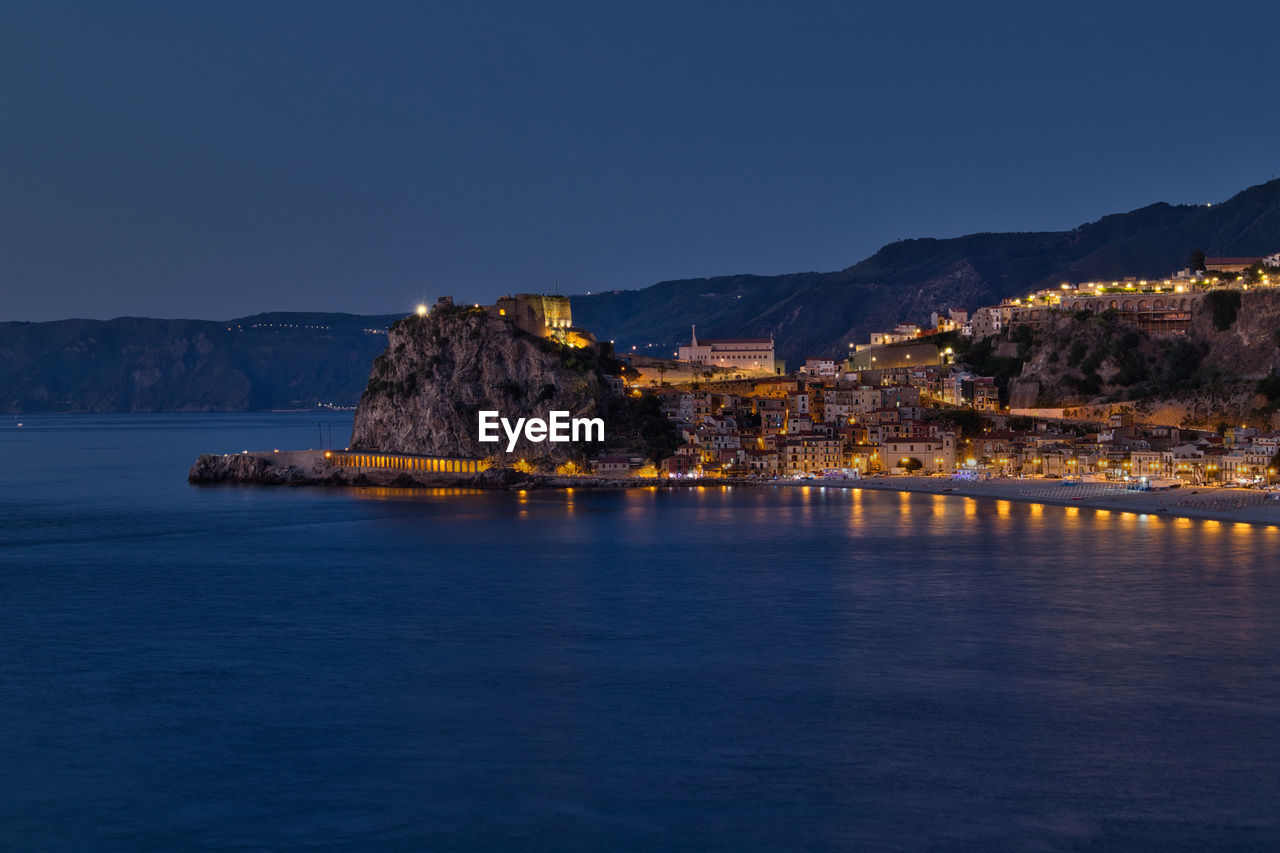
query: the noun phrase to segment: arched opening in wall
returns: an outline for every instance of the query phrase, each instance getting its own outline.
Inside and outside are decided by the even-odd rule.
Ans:
[[[1138,310],[1143,311],[1148,310],[1150,304],[1145,300],[1139,300],[1138,305]]]
[[[1109,302],[1109,308],[1114,309],[1118,308],[1117,303],[1114,299]]]
[[[1128,311],[1133,310],[1133,304],[1132,300],[1124,300],[1123,305],[1123,310]]]
[[[1165,308],[1163,299],[1157,299],[1154,303],[1154,308],[1158,310]]]

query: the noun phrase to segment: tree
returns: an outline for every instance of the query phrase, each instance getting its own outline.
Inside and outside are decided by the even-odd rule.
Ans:
[[[911,457],[901,461],[901,467],[905,469],[908,473],[913,473],[923,468],[923,463],[917,458]]]
[[[1189,261],[1189,267],[1192,272],[1204,272],[1206,269],[1206,256],[1202,249],[1196,248],[1191,253]]]
[[[655,370],[659,373],[660,381],[660,385],[665,385],[665,373],[670,369],[670,365],[665,362],[660,361],[655,366]]]
[[[1211,309],[1213,322],[1216,329],[1220,331],[1228,331],[1236,321],[1242,302],[1241,292],[1234,290],[1216,290],[1207,294],[1203,303]]]
[[[1280,376],[1277,376],[1276,370],[1273,367],[1268,376],[1259,381],[1256,389],[1258,393],[1266,397],[1269,407],[1273,409],[1280,408]]]

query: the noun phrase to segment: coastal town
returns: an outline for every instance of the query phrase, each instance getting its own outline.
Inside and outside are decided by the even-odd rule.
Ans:
[[[1276,482],[1280,460],[1280,432],[1262,425],[1217,424],[1211,430],[1170,423],[1146,423],[1123,407],[1095,420],[1073,417],[1069,410],[1011,406],[994,377],[977,374],[960,360],[947,341],[989,339],[1010,328],[1043,326],[1055,312],[1108,312],[1121,325],[1156,336],[1185,336],[1194,311],[1210,292],[1280,287],[1280,254],[1247,258],[1208,258],[1165,279],[1069,283],[970,311],[955,309],[933,313],[928,325],[904,323],[849,345],[848,353],[812,357],[792,373],[775,356],[772,338],[699,338],[696,326],[670,362],[635,356],[629,394],[653,393],[679,434],[680,446],[656,466],[641,456],[607,452],[595,460],[594,474],[616,477],[709,477],[858,479],[873,475],[940,475],[971,480],[1011,477],[1123,484],[1131,488],[1158,489],[1181,485],[1265,486]]]
[[[1146,340],[1179,341],[1223,303],[1238,313],[1247,290],[1280,292],[1280,254],[1249,258],[1202,258],[1166,279],[1066,283],[971,311],[956,307],[934,312],[926,324],[902,323],[848,343],[847,352],[811,356],[793,370],[777,357],[773,337],[711,338],[690,327],[688,341],[667,360],[623,352],[574,323],[569,296],[514,293],[487,305],[457,305],[447,296],[391,327],[388,356],[376,363],[349,448],[200,457],[189,478],[193,482],[263,482],[409,486],[445,481],[497,487],[791,482],[815,481],[928,491],[1001,491],[1051,502],[1066,496],[1034,489],[1078,485],[1069,500],[1181,489],[1179,505],[1209,489],[1232,493],[1205,510],[1237,509],[1261,497],[1273,510],[1280,483],[1280,404],[1255,411],[1249,422],[1188,422],[1143,411],[1128,400],[1074,407],[1040,408],[1011,372],[996,376],[981,370],[981,364],[1020,363],[1017,350],[1036,329],[1071,319]],[[402,395],[423,400],[418,371],[473,364],[481,352],[507,370],[489,405],[463,417],[437,375],[430,385],[434,409],[409,410]],[[555,423],[568,424],[577,405],[629,413],[622,424],[586,417],[588,439],[549,450]],[[500,445],[495,423],[505,424],[502,401],[529,394]],[[1251,397],[1263,385],[1280,401],[1280,381],[1273,368],[1268,376],[1241,377]],[[593,397],[556,398],[569,387],[591,388]],[[531,385],[513,381],[516,365],[537,378]],[[1280,338],[1269,318],[1266,335]]]

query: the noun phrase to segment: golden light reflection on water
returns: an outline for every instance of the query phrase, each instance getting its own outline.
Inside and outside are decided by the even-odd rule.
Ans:
[[[851,519],[854,525],[857,526],[862,522],[864,512],[863,507],[863,489],[854,489],[850,491],[851,505]]]
[[[362,500],[421,499],[427,498],[456,497],[467,495],[480,495],[488,493],[484,490],[447,487],[431,488],[373,487],[354,487],[350,491],[355,497]]]
[[[696,493],[699,506],[698,517],[723,518],[735,525],[767,525],[780,522],[780,514],[800,520],[830,503],[848,500],[850,527],[860,528],[892,506],[893,513],[907,525],[942,525],[968,523],[995,508],[995,517],[1005,524],[1018,524],[1020,519],[1052,520],[1062,525],[1063,532],[1079,530],[1104,519],[1111,523],[1093,529],[1109,528],[1130,534],[1159,529],[1177,533],[1184,548],[1191,552],[1232,543],[1243,545],[1250,543],[1280,544],[1280,524],[1257,525],[1242,521],[1192,518],[1123,509],[1106,509],[1072,505],[1059,507],[1033,502],[928,493],[929,505],[921,503],[922,493],[899,491],[895,507],[884,492],[873,494],[862,488],[837,489],[804,485],[790,493],[799,492],[801,500],[789,505],[775,505],[769,496],[785,494],[786,490],[735,489],[736,495],[751,495],[750,506],[743,505],[740,498],[728,501],[729,492],[725,488],[700,486],[685,491],[648,486],[620,491],[629,521],[638,521],[652,513],[654,506],[665,496]],[[565,516],[575,516],[594,499],[595,491],[570,487],[560,490],[518,490],[506,493],[455,487],[417,488],[369,486],[344,489],[345,494],[367,501],[431,502],[480,496],[508,501],[517,518],[528,519],[563,507]],[[917,505],[923,511],[912,516],[912,508]],[[948,509],[958,497],[955,514]]]

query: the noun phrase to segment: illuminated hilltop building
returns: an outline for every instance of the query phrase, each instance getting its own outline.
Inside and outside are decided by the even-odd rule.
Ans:
[[[754,372],[759,371],[770,373],[781,372],[775,362],[774,338],[742,338],[704,339],[700,342],[696,336],[696,325],[691,330],[691,344],[679,347],[677,357],[681,361],[714,367]]]
[[[568,334],[572,327],[571,307],[568,297],[558,295],[518,294],[499,298],[489,310],[507,318],[517,327],[535,336],[559,340]]]
[[[516,294],[499,298],[492,306],[484,306],[483,310],[492,316],[497,316],[507,319],[517,328],[537,337],[554,340],[565,345],[577,347],[594,347],[597,341],[590,332],[573,326],[570,302],[568,296],[535,294]],[[440,297],[435,308],[451,308],[453,303],[452,297]]]

